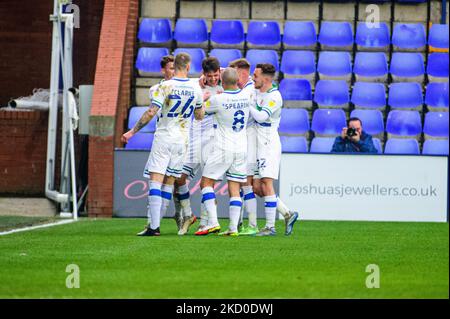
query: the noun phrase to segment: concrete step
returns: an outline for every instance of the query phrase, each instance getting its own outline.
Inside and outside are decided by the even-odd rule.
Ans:
[[[355,16],[355,7],[356,7],[355,3],[351,2],[352,3],[324,3],[323,8],[323,21],[349,21],[350,23],[354,20]]]
[[[176,15],[176,0],[143,0],[141,3],[141,17],[154,17],[174,19]],[[284,21],[284,1],[261,2],[253,1],[251,8],[251,13],[252,19],[261,20],[273,20]],[[297,20],[318,21],[319,15],[319,1],[307,2],[301,2],[287,1],[287,20]],[[216,19],[237,19],[248,20],[250,16],[250,7],[248,1],[235,2],[221,1],[216,1]],[[213,1],[192,1],[180,0],[180,18],[203,18],[209,20],[214,19],[214,12]],[[426,20],[427,12],[427,3],[415,4],[395,3],[395,22],[422,22]],[[323,12],[323,20],[346,21],[350,21],[354,19],[354,11],[355,3],[324,3]],[[439,23],[441,15],[442,1],[433,0],[431,3],[431,23]],[[391,3],[377,4],[376,5],[380,13],[380,21],[389,21],[391,17]],[[368,3],[361,3],[359,7],[359,20],[364,22],[364,18],[371,12],[366,12],[367,7],[375,5]],[[446,16],[448,24],[448,10],[449,2],[447,2],[447,14]]]
[[[29,198],[7,197],[0,197],[0,215],[5,216],[42,216],[49,217],[57,215],[57,207],[53,202],[46,198]]]
[[[177,0],[143,0],[141,3],[141,16],[147,17],[164,18],[175,18],[176,14],[176,4]]]

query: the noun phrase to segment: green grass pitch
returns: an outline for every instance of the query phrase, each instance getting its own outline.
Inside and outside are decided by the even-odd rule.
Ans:
[[[145,219],[85,219],[76,223],[3,236],[0,236],[0,298],[289,298],[449,298],[449,223],[404,223],[301,221],[296,224],[293,236],[283,236],[284,224],[277,224],[278,233],[276,237],[246,237],[226,238],[215,236],[197,237],[191,234],[181,237],[177,236],[175,222],[169,219],[162,220],[162,237],[138,237],[134,235],[145,225]],[[80,288],[66,289],[66,266],[70,264],[77,264],[80,270]],[[366,266],[370,264],[377,264],[380,270],[380,288],[367,289],[366,284]],[[223,228],[228,222],[221,220]]]

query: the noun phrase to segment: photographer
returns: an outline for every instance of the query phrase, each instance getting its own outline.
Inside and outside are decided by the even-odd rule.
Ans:
[[[341,136],[337,137],[333,145],[331,152],[340,153],[368,153],[377,154],[377,150],[373,143],[372,136],[364,132],[362,128],[362,121],[358,118],[354,117],[349,119],[347,123],[347,127],[343,128],[342,131]]]

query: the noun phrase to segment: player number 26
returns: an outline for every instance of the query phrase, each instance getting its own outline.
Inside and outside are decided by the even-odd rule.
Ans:
[[[170,95],[168,98],[176,103],[173,106],[167,114],[168,117],[177,117],[181,114],[183,118],[189,118],[192,114],[194,109],[194,105],[192,103],[194,99],[194,96],[190,97],[182,108],[181,112],[177,112],[182,102],[180,96],[176,95]],[[187,109],[189,111],[186,113]]]

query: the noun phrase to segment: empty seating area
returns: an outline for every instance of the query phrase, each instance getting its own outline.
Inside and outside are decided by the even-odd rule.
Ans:
[[[376,24],[366,23],[365,7],[372,2],[358,1],[340,1],[344,7],[333,16],[334,1],[198,1],[180,0],[171,15],[157,14],[149,10],[154,0],[142,0],[143,8],[138,30],[134,88],[135,96],[127,124],[131,127],[136,115],[149,103],[148,88],[161,79],[159,62],[161,57],[170,53],[188,52],[192,58],[191,77],[200,76],[202,59],[208,56],[216,56],[225,68],[231,60],[243,57],[248,59],[254,69],[257,63],[267,62],[274,64],[278,73],[276,81],[285,102],[279,130],[284,152],[330,152],[335,137],[339,135],[349,117],[357,117],[362,120],[364,130],[374,136],[375,145],[380,154],[448,154],[448,103],[449,43],[448,22],[436,20],[432,11],[441,2],[432,0],[430,7],[423,1],[375,1],[381,8],[381,21]],[[154,125],[141,131],[143,137],[152,135]],[[231,4],[241,9],[231,10],[228,17],[222,8],[232,8]],[[351,16],[344,20],[344,9]],[[137,143],[126,148],[140,148]],[[152,143],[147,141],[145,149]]]

